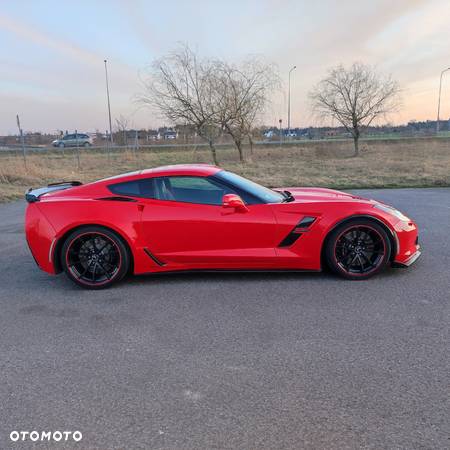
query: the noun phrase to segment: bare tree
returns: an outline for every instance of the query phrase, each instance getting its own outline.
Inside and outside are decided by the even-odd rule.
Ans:
[[[246,136],[253,147],[252,131],[258,118],[262,115],[268,103],[271,91],[280,81],[273,66],[265,64],[254,58],[249,59],[236,66],[220,60],[201,59],[187,46],[183,46],[168,55],[158,60],[152,65],[148,79],[145,83],[145,93],[140,97],[140,101],[155,108],[167,119],[174,123],[194,126],[199,136],[207,141],[211,150],[213,160],[217,165],[217,155],[215,143],[222,133],[229,134],[236,146],[240,160],[244,162],[243,143]]]
[[[279,83],[279,78],[273,66],[252,58],[237,66],[216,60],[214,76],[214,88],[218,94],[216,98],[218,103],[216,107],[216,115],[217,125],[230,135],[234,142],[239,154],[240,161],[244,163],[243,142],[247,136],[252,152],[253,148],[252,131],[256,124],[257,119],[262,116],[267,105],[272,91]]]
[[[162,58],[154,62],[150,70],[149,76],[145,84],[145,92],[140,97],[140,101],[155,108],[167,119],[173,123],[183,123],[194,126],[199,136],[208,142],[214,163],[218,164],[215,143],[221,132],[217,124],[217,92],[214,88],[213,78],[215,63],[209,60],[200,60],[194,52],[187,45],[181,47]]]
[[[363,128],[369,126],[374,120],[395,110],[399,104],[399,94],[400,90],[397,82],[392,80],[390,76],[384,76],[378,73],[373,67],[360,63],[355,63],[347,69],[340,65],[330,70],[328,74],[309,94],[315,113],[323,117],[330,117],[335,119],[353,136],[355,156],[359,156],[359,139]]]
[[[127,140],[128,120],[122,115],[120,115],[118,119],[115,120],[115,127],[116,131],[119,135],[119,141],[122,145],[126,145],[127,144]]]

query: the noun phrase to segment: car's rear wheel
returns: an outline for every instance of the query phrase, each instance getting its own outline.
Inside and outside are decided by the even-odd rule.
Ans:
[[[386,232],[382,226],[371,220],[365,219],[356,219],[343,224],[334,229],[328,237],[325,249],[325,258],[327,263],[331,270],[345,278],[357,280],[366,279],[378,273],[385,268],[390,258],[391,248],[391,242]]]
[[[94,289],[99,289],[108,287],[123,278],[128,271],[130,264],[130,257],[128,249],[121,238],[116,233],[102,227],[94,226],[89,226],[76,230],[67,237],[62,247],[61,256],[61,263],[64,270],[68,277],[77,284],[85,288]]]

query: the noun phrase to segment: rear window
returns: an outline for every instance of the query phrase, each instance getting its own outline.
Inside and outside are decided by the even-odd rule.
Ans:
[[[143,197],[150,198],[154,198],[154,183],[152,179],[144,179],[140,180],[137,180],[119,183],[107,186],[112,193],[120,195],[133,196]]]

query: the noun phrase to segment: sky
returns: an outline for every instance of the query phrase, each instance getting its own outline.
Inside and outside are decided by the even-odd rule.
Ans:
[[[347,66],[357,61],[373,65],[399,82],[402,89],[402,107],[387,119],[392,123],[405,123],[411,120],[436,119],[439,75],[443,69],[450,66],[450,0],[293,0],[225,0],[156,1],[120,0],[100,1],[0,0],[0,134],[16,133],[16,114],[20,114],[23,129],[47,132],[62,130],[105,131],[108,127],[104,65],[104,59],[108,60],[112,118],[125,117],[132,128],[148,128],[169,124],[138,103],[135,98],[143,92],[143,79],[151,62],[172,50],[181,42],[189,45],[203,56],[238,62],[249,56],[256,56],[277,66],[286,88],[275,96],[263,119],[266,125],[275,125],[281,117],[286,124],[288,71],[294,65],[298,66],[291,76],[291,128],[320,124],[311,113],[307,92],[327,73],[328,68],[341,64]],[[441,118],[450,118],[450,70],[443,80]]]

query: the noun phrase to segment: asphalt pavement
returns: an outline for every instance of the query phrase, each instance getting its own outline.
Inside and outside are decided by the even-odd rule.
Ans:
[[[390,269],[370,280],[355,282],[343,280],[326,273],[186,274],[134,277],[109,290],[85,292],[62,276],[49,276],[37,268],[27,248],[23,232],[24,201],[0,206],[0,449],[199,449],[450,449],[450,189],[401,189],[397,190],[362,190],[353,192],[390,203],[412,217],[419,224],[423,255],[411,269]],[[11,431],[81,431],[81,442],[11,442]]]

